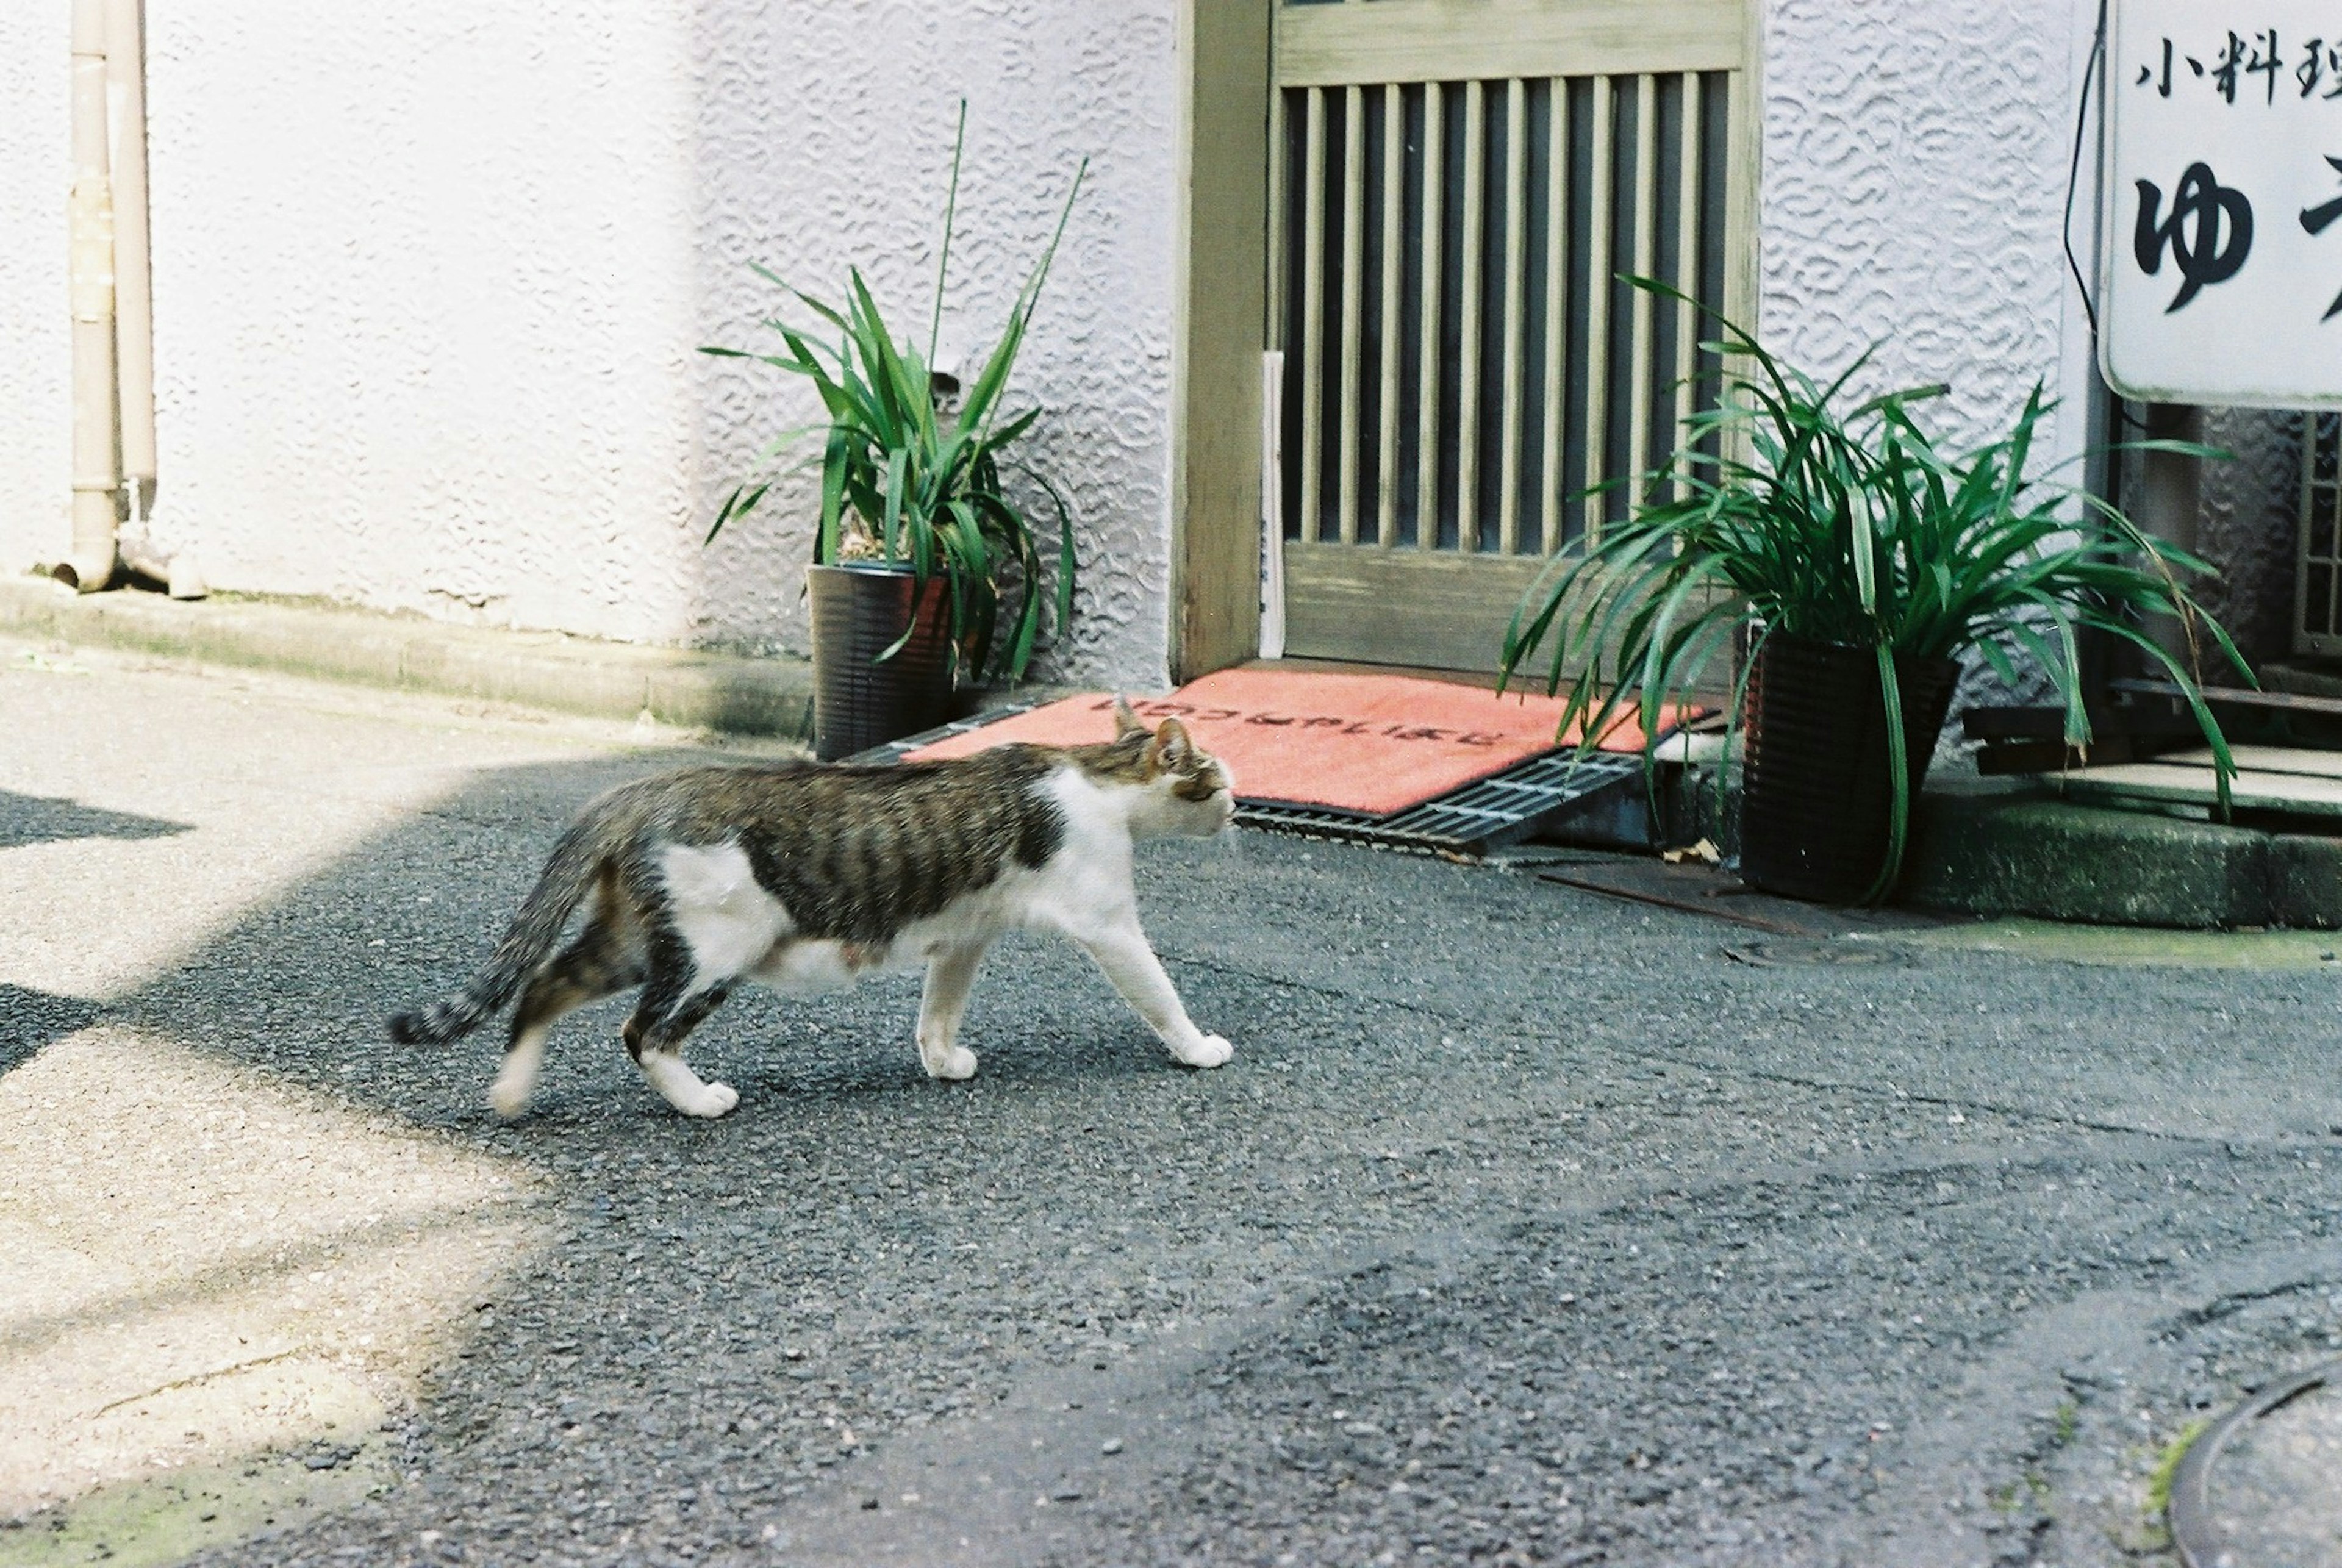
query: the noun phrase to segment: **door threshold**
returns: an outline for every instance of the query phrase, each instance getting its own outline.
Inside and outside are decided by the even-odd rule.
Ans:
[[[1276,659],[1254,659],[1242,662],[1241,668],[1300,673],[1379,675],[1423,679],[1485,690],[1495,690],[1497,679],[1494,673],[1449,670],[1403,664],[1287,656]],[[1527,684],[1516,682],[1514,690],[1529,690]]]

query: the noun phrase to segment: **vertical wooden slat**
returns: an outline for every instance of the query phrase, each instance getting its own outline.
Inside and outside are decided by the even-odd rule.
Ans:
[[[1697,300],[1701,288],[1700,188],[1703,181],[1703,79],[1697,72],[1686,72],[1682,75],[1682,115],[1677,213],[1677,262],[1676,285],[1687,300]],[[1669,435],[1670,450],[1679,450],[1685,439],[1685,426],[1694,409],[1693,377],[1696,368],[1696,345],[1704,325],[1697,310],[1691,303],[1677,302],[1673,406],[1674,427]],[[1686,471],[1680,469],[1671,496],[1679,500],[1686,492]]]
[[[2302,414],[2302,525],[2293,540],[2293,652],[2312,652],[2312,636],[2317,636],[2317,627],[2309,624],[2309,563],[2317,555],[2310,546],[2317,534],[2317,469],[2318,465],[2318,415]],[[2335,492],[2335,504],[2342,506],[2342,488]]]
[[[2335,435],[2337,474],[2332,498],[2332,517],[2335,533],[2328,549],[2333,555],[2342,558],[2342,415],[2330,416],[2337,426]],[[2321,445],[2326,420],[2315,413],[2303,415],[2308,425],[2309,439],[2305,441],[2306,457],[2313,463],[2317,460],[2317,449]],[[2329,601],[2327,627],[2329,635],[2338,630],[2334,604]],[[2328,574],[2334,584],[2342,585],[2342,569]],[[2342,594],[2342,586],[2337,586],[2335,593]]]
[[[1439,404],[1444,243],[1444,92],[1436,81],[1425,84],[1423,213],[1420,236],[1421,275],[1417,436],[1418,465],[1416,542],[1419,548],[1436,548],[1439,531]]]
[[[1458,549],[1468,553],[1478,548],[1477,510],[1484,230],[1485,222],[1486,109],[1484,84],[1476,79],[1466,84],[1462,270],[1459,295],[1459,364],[1457,453]]]
[[[1525,292],[1526,155],[1526,82],[1516,77],[1507,83],[1506,218],[1506,236],[1503,332],[1499,548],[1506,555],[1519,552],[1519,480],[1522,426],[1522,324]]]
[[[2327,559],[2333,564],[2327,574],[2327,602],[2324,609],[2323,631],[2329,635],[2342,634],[2342,534],[2338,534],[2329,547]],[[2337,496],[2337,516],[2342,519],[2342,496]]]
[[[1592,145],[1589,168],[1588,300],[1586,325],[1586,484],[1589,488],[1607,479],[1606,446],[1608,434],[1610,263],[1613,188],[1611,151],[1615,92],[1614,79],[1606,75],[1593,78]],[[1584,502],[1585,540],[1590,546],[1599,536],[1603,520],[1604,495],[1588,494]]]
[[[2312,652],[2317,628],[2310,623],[2308,599],[2309,565],[2315,557],[2314,542],[2317,493],[2314,476],[2320,434],[2319,416],[2314,413],[2304,413],[2298,525],[2295,550],[2296,586],[2293,633],[2296,653]],[[2342,505],[2342,487],[2337,487],[2337,505]]]
[[[1324,240],[1325,107],[1323,88],[1307,88],[1306,120],[1304,217],[1303,224],[1303,306],[1301,463],[1299,537],[1306,542],[1317,543],[1321,533],[1324,314]]]
[[[1757,293],[1757,225],[1759,197],[1756,161],[1763,133],[1762,95],[1753,85],[1759,81],[1762,63],[1760,30],[1752,28],[1746,42],[1744,66],[1726,78],[1725,109],[1729,125],[1726,155],[1726,228],[1722,238],[1726,261],[1722,315],[1734,323],[1751,324]]]
[[[1633,262],[1635,276],[1649,277],[1655,269],[1657,201],[1656,76],[1646,73],[1637,78],[1635,165],[1635,225]],[[1631,501],[1641,501],[1642,476],[1649,470],[1655,298],[1647,290],[1635,288],[1630,300],[1631,343],[1628,471],[1634,477]]]
[[[1380,310],[1381,323],[1379,423],[1377,446],[1377,543],[1386,548],[1397,543],[1397,450],[1400,358],[1399,320],[1404,248],[1405,122],[1403,88],[1397,84],[1382,86],[1384,136]]]
[[[1364,144],[1363,87],[1353,84],[1345,89],[1343,176],[1343,276],[1341,299],[1337,516],[1340,542],[1355,545],[1358,532],[1358,427],[1361,368],[1365,152]]]
[[[2337,475],[2334,484],[2333,507],[2337,553],[2342,554],[2342,414],[2322,416],[2306,414],[2304,418],[2312,420],[2315,437],[2308,444],[2314,446],[2323,441],[2323,427],[2329,422],[2336,425],[2335,439]]]
[[[1552,113],[1550,117],[1547,206],[1544,426],[1543,432],[1542,549],[1548,554],[1561,548],[1566,536],[1562,499],[1565,471],[1562,433],[1566,404],[1566,376],[1568,323],[1566,311],[1569,217],[1570,122],[1567,78],[1552,78]]]
[[[1272,349],[1285,349],[1287,249],[1289,244],[1286,184],[1290,153],[1284,89],[1273,89],[1269,96],[1269,145],[1271,151],[1267,185],[1268,233],[1267,239],[1268,262],[1264,341]]]
[[[2337,450],[2337,482],[2334,501],[2335,534],[2328,546],[2328,556],[2336,560],[2336,569],[2328,571],[2328,602],[2326,611],[2325,631],[2330,635],[2342,633],[2342,450]],[[2305,455],[2314,462],[2317,444],[2318,421],[2316,413],[2304,414],[2308,438],[2304,441]],[[2342,441],[2342,434],[2337,434],[2337,441]]]

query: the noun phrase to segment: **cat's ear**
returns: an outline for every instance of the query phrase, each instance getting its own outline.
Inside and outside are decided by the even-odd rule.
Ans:
[[[1154,743],[1150,748],[1159,767],[1166,771],[1181,772],[1193,761],[1195,747],[1186,732],[1176,718],[1166,718],[1156,732]]]
[[[1136,733],[1145,733],[1148,727],[1137,716],[1124,696],[1116,694],[1114,710],[1117,740]]]

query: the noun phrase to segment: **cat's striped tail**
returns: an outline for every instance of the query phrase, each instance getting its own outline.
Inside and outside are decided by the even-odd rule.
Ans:
[[[471,1033],[499,1011],[549,954],[592,884],[606,846],[597,842],[605,824],[590,816],[571,825],[557,842],[548,863],[484,969],[465,989],[420,1009],[397,1014],[389,1021],[390,1038],[401,1044],[445,1044]]]

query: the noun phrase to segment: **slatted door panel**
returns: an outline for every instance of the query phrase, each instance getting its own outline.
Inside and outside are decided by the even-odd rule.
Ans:
[[[2297,583],[2297,601],[2294,642],[2296,653],[2328,657],[2342,654],[2342,413],[2303,413],[2303,463]]]
[[[1506,621],[1547,555],[1626,513],[1630,488],[1583,497],[1588,488],[1647,471],[1668,454],[1684,417],[1715,393],[1717,371],[1693,308],[1616,282],[1618,274],[1659,277],[1694,298],[1736,310],[1745,292],[1747,164],[1738,94],[1747,42],[1743,0],[1288,0],[1279,10],[1271,325],[1284,354],[1282,487],[1288,654],[1473,671],[1496,668]]]

